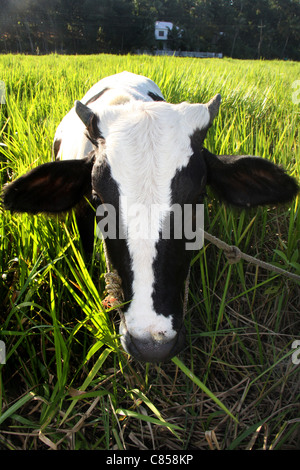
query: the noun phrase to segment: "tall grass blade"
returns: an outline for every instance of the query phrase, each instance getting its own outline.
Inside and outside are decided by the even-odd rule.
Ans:
[[[199,378],[194,375],[194,373],[189,370],[178,358],[179,357],[175,357],[171,359],[177,367],[178,366],[190,380],[194,383],[211,399],[229,416],[237,423],[239,423],[237,419],[215,395],[201,382]]]

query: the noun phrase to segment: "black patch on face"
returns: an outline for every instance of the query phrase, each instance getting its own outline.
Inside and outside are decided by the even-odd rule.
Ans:
[[[91,103],[92,103],[96,101],[108,90],[110,89],[107,87],[105,88],[101,91],[91,98],[85,103],[82,104],[89,105]]]
[[[96,194],[92,193],[88,198],[84,198],[80,204],[76,208],[76,216],[77,224],[80,236],[80,240],[84,251],[88,258],[92,256],[94,244],[94,233],[95,211],[96,209],[101,202]]]
[[[104,141],[104,138],[100,131],[99,126],[99,121],[100,123],[99,117],[95,114],[94,114],[87,128],[87,131],[86,136],[96,148],[97,147],[99,146],[99,141]]]
[[[53,146],[53,160],[56,160],[57,158],[58,153],[61,145],[61,139],[58,139],[54,141]]]
[[[193,254],[192,250],[186,250],[186,242],[192,242],[184,237],[184,226],[182,225],[182,239],[174,239],[174,233],[171,229],[171,235],[169,241],[161,238],[156,245],[157,253],[153,265],[155,282],[152,295],[154,308],[157,313],[162,314],[167,317],[172,315],[173,319],[173,328],[178,331],[182,324],[182,313],[181,296],[184,286],[184,282],[187,276],[190,262]],[[197,148],[191,157],[187,166],[177,171],[171,183],[172,200],[172,204],[179,204],[182,208],[182,220],[183,218],[183,204],[192,204],[195,208],[197,203],[201,203],[203,194],[205,192],[206,176],[206,168],[205,163],[200,151]],[[174,227],[173,223],[174,219],[172,212],[170,228]]]
[[[115,208],[116,214],[116,230],[117,238],[106,238],[105,241],[111,262],[118,273],[122,280],[122,285],[124,296],[126,302],[132,300],[133,294],[132,286],[133,282],[133,273],[131,267],[131,261],[127,244],[126,239],[119,239],[118,237],[123,228],[119,226],[119,214],[120,210],[119,203],[119,188],[112,176],[110,167],[105,157],[101,159],[97,160],[93,168],[92,175],[92,187],[99,197],[102,205],[109,204]],[[129,304],[124,306],[124,311],[127,311]],[[102,219],[97,216],[97,224]]]
[[[195,154],[200,156],[201,155],[202,157],[203,144],[210,126],[206,126],[208,127],[201,129],[197,129],[190,138],[191,142],[191,146],[194,153]],[[201,158],[204,160],[204,157]]]
[[[165,99],[159,95],[150,91],[148,92],[148,96],[152,98],[154,102],[155,101],[165,101]]]
[[[182,322],[182,310],[181,295],[183,290],[184,282],[187,276],[189,265],[191,258],[191,251],[185,251],[185,240],[166,240],[162,239],[157,242],[156,247],[157,253],[153,265],[155,282],[154,283],[152,296],[154,311],[167,317],[172,316],[173,320],[173,327],[177,332],[181,328]]]

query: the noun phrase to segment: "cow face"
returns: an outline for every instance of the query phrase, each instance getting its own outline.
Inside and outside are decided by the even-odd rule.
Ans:
[[[105,239],[111,261],[121,277],[126,304],[120,330],[122,343],[125,349],[139,360],[157,362],[166,360],[178,353],[183,347],[185,334],[182,315],[181,294],[191,258],[191,251],[186,249],[187,238],[183,230],[181,238],[175,236],[175,226],[169,231],[169,237],[163,237],[165,224],[182,224],[183,219],[175,218],[172,209],[175,205],[183,210],[185,206],[191,207],[191,220],[195,219],[196,207],[202,200],[207,183],[211,186],[223,201],[242,207],[247,207],[292,200],[298,189],[296,182],[277,166],[263,159],[247,156],[216,156],[207,151],[203,146],[205,135],[219,109],[220,99],[219,94],[206,105],[184,103],[173,105],[163,102],[130,101],[103,109],[95,113],[88,107],[77,101],[75,108],[78,115],[85,125],[94,150],[87,158],[49,163],[40,166],[6,187],[4,191],[4,203],[6,208],[14,211],[41,212],[57,212],[69,210],[86,196],[94,195],[100,208],[97,212],[99,226],[103,220],[105,209],[114,208],[116,227]],[[153,211],[153,207],[163,209]]]
[[[181,292],[188,270],[191,252],[185,249],[185,237],[175,238],[173,223],[168,237],[163,237],[163,228],[172,206],[182,208],[186,205],[195,205],[205,190],[206,178],[206,166],[200,150],[192,149],[191,137],[197,129],[203,133],[202,140],[217,110],[220,99],[218,95],[209,105],[192,105],[185,103],[174,105],[163,102],[135,102],[126,106],[110,107],[97,117],[80,103],[76,103],[76,110],[93,136],[93,124],[98,118],[100,133],[92,175],[92,188],[106,207],[115,207],[118,221],[117,238],[114,231],[105,240],[113,264],[122,278],[125,300],[132,300],[125,308],[125,319],[120,330],[124,347],[131,353],[144,360],[157,360],[174,355],[181,349],[185,337],[182,319]],[[183,220],[176,220],[175,224],[181,224]],[[127,235],[120,240],[121,232]]]

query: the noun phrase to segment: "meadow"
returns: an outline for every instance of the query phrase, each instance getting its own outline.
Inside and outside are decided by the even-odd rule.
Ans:
[[[245,262],[229,265],[222,251],[209,243],[193,257],[187,312],[185,322],[188,333],[185,350],[170,362],[158,365],[137,363],[122,350],[118,337],[119,318],[115,312],[103,309],[105,261],[100,240],[96,236],[93,263],[85,263],[73,214],[57,217],[11,214],[1,210],[0,229],[0,338],[6,345],[6,363],[0,366],[0,449],[84,449],[169,450],[220,449],[295,449],[300,447],[300,367],[292,345],[300,336],[300,283],[263,270]],[[222,95],[221,110],[206,138],[207,149],[220,154],[246,154],[257,155],[282,165],[300,181],[299,106],[295,100],[294,82],[300,79],[300,64],[291,62],[248,61],[137,56],[32,56],[0,55],[0,80],[6,84],[6,104],[0,105],[0,138],[1,186],[37,165],[51,160],[51,146],[56,127],[69,109],[100,78],[126,70],[147,76],[155,81],[169,102],[206,102],[218,92]],[[205,229],[249,254],[300,275],[299,247],[300,229],[299,199],[287,206],[262,208],[243,212],[223,206],[209,191],[205,206]]]

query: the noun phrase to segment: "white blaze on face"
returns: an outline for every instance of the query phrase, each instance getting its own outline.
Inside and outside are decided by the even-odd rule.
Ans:
[[[159,238],[162,220],[158,211],[152,210],[153,205],[160,206],[165,210],[171,210],[171,183],[176,171],[186,166],[192,153],[190,138],[194,131],[208,126],[210,118],[209,111],[205,105],[183,103],[178,105],[173,105],[163,102],[133,102],[117,106],[112,106],[100,113],[101,131],[105,139],[105,152],[111,167],[112,176],[119,186],[121,216],[127,232],[127,243],[132,262],[133,282],[133,299],[126,313],[126,323],[129,334],[141,340],[152,339],[169,341],[177,335],[172,326],[172,311],[168,318],[154,310],[152,296],[154,280],[153,263],[156,256],[156,243]]]

